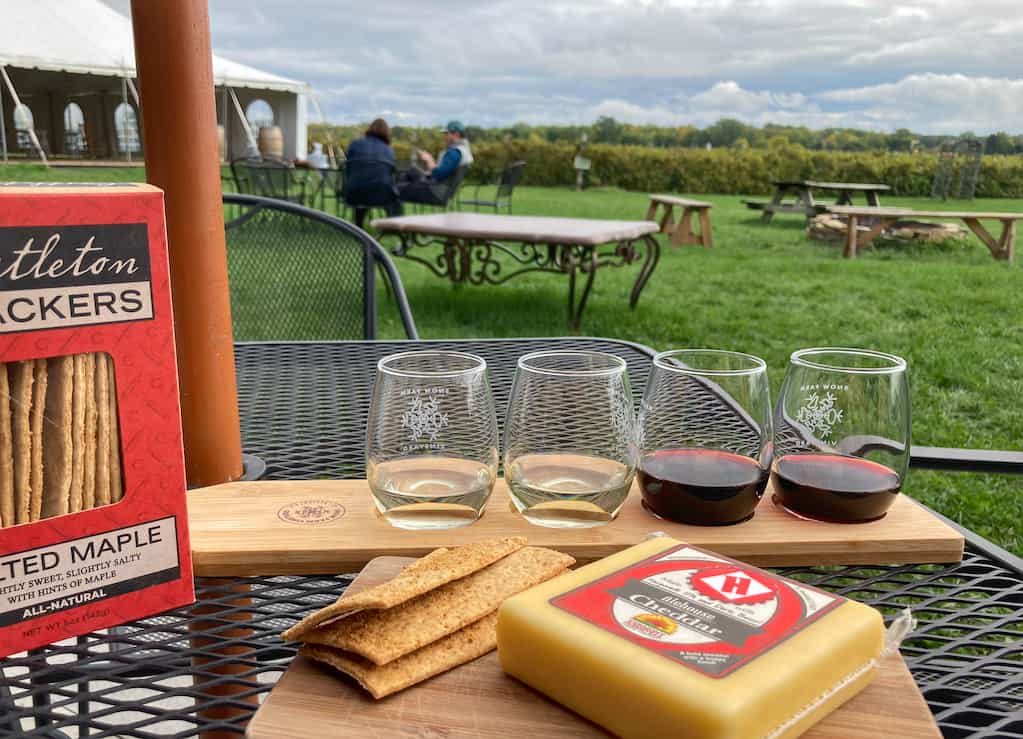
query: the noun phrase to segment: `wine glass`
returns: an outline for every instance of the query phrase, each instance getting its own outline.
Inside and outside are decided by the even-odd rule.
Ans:
[[[639,451],[638,478],[645,508],[658,517],[696,525],[729,525],[751,519],[767,485],[772,458],[772,410],[765,362],[755,356],[731,351],[694,349],[667,351],[655,356],[640,410],[638,441]]]
[[[906,361],[898,356],[870,350],[837,348],[812,348],[793,352],[775,412],[777,460],[773,470],[776,502],[793,514],[808,519],[843,523],[864,522],[882,518],[898,496],[907,470],[910,451],[910,406]]]
[[[424,351],[394,354],[379,360],[367,427],[367,474],[372,496],[382,517],[395,527],[410,529],[444,529],[470,524],[482,516],[497,476],[498,458],[496,417],[485,360],[472,354],[446,351]]]
[[[504,472],[514,506],[529,522],[546,527],[573,528],[599,526],[615,519],[628,494],[634,475],[634,451],[631,443],[634,427],[633,402],[624,359],[596,351],[545,351],[528,354],[519,359],[506,417]]]

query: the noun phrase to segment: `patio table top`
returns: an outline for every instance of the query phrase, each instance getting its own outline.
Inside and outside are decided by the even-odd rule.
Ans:
[[[415,233],[475,240],[508,241],[548,244],[595,246],[621,241],[630,241],[658,231],[658,226],[648,221],[634,221],[483,214],[458,212],[447,212],[437,214],[402,216],[373,220],[372,227],[386,233]]]
[[[294,655],[295,646],[281,642],[278,633],[331,600],[351,581],[352,574],[213,580],[197,579],[199,607],[186,607],[6,659],[0,665],[0,737],[70,737],[92,735],[132,737],[191,736],[214,730],[240,735],[260,696],[270,690]],[[921,622],[901,650],[946,737],[1023,737],[1023,664],[1020,660],[1023,639],[1018,615],[1023,606],[1023,562],[969,531],[962,564],[785,568],[779,571],[801,581],[869,603],[890,617],[910,605]],[[518,356],[532,351],[551,348],[607,351],[625,358],[637,402],[650,367],[653,350],[626,342],[588,337],[420,342],[356,342],[239,344],[236,355],[244,447],[264,460],[268,479],[363,478],[365,425],[376,362],[387,354],[423,347],[473,352],[487,360],[498,413],[503,416]],[[215,671],[229,662],[235,674]],[[249,615],[242,623],[234,619],[241,612]],[[247,588],[241,604],[237,588]]]

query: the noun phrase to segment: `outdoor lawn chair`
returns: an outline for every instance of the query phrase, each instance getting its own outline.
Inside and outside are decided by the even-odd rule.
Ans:
[[[345,162],[339,162],[337,168],[322,170],[323,184],[319,192],[319,209],[328,212],[327,201],[333,201],[334,205],[333,211],[335,215],[342,216],[344,205],[343,189],[345,180],[344,173]]]
[[[294,169],[288,162],[274,158],[265,157],[260,159],[246,158],[232,161],[230,165],[238,192],[302,204],[305,200],[306,177],[302,176],[297,177]]]
[[[521,160],[512,163],[505,167],[500,177],[496,183],[480,183],[476,185],[473,199],[460,200],[460,206],[475,206],[476,211],[479,212],[480,207],[493,207],[495,214],[502,208],[507,208],[509,215],[512,211],[512,196],[515,188],[521,179],[526,162]],[[496,186],[496,191],[493,200],[480,199],[480,187]]]
[[[250,195],[225,193],[227,253],[233,326],[237,341],[377,339],[376,269],[394,298],[407,338],[419,338],[400,278],[384,248],[365,232],[336,217],[297,204]]]
[[[402,201],[407,206],[412,206],[417,213],[427,209],[441,209],[446,211],[456,209],[458,202],[458,194],[468,172],[470,165],[463,165],[458,167],[452,176],[440,183],[436,183],[431,186],[436,201],[432,203],[426,203],[415,201]]]

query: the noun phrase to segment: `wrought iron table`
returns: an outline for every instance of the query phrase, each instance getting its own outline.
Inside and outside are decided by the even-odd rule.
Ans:
[[[232,581],[197,580],[199,604],[5,659],[0,664],[0,737],[182,737],[217,731],[218,736],[242,735],[247,718],[293,657],[295,648],[280,641],[279,632],[336,597],[350,580],[349,575],[253,577]],[[1023,738],[1023,561],[967,531],[966,558],[958,565],[806,567],[782,569],[787,575],[872,604],[888,617],[910,605],[921,622],[901,650],[946,737]],[[634,394],[642,392],[652,352],[638,345],[598,338],[431,342],[359,342],[239,345],[237,352],[241,413],[246,450],[266,460],[268,478],[362,477],[364,473],[363,436],[376,360],[389,353],[425,345],[479,353],[488,360],[497,407],[504,412],[517,356],[541,348],[595,349],[616,353],[627,360]],[[940,455],[926,448],[921,465],[936,466]]]
[[[400,240],[393,253],[424,265],[436,275],[457,284],[498,285],[518,276],[533,272],[567,274],[569,280],[568,323],[570,330],[578,329],[598,269],[605,267],[624,267],[643,260],[631,293],[629,306],[634,309],[642,291],[659,260],[660,246],[654,235],[660,228],[649,221],[624,221],[480,214],[454,212],[440,214],[392,217],[373,221],[372,227],[383,235],[396,234]],[[417,253],[427,247],[441,247],[433,258],[425,258]],[[579,274],[586,276],[582,291],[576,300],[576,279]]]

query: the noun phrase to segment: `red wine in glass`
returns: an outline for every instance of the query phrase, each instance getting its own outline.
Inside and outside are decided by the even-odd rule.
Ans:
[[[644,456],[638,465],[638,478],[645,507],[658,517],[680,522],[701,525],[728,525],[750,519],[765,489],[770,474],[754,459],[722,450],[696,448],[679,448],[655,451]]]
[[[885,515],[901,488],[901,476],[886,466],[868,459],[834,454],[796,454],[786,455],[777,460],[774,467],[776,499],[783,507],[798,516],[822,521],[845,523],[877,520]]]

